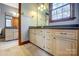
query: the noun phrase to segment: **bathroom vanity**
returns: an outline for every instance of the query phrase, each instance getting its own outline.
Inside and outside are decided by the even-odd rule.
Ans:
[[[75,56],[79,55],[79,28],[77,27],[60,27],[46,26],[41,27],[41,26],[36,27],[32,26],[29,28],[29,36],[30,42],[34,44],[47,52],[53,55],[58,56]]]
[[[18,29],[14,28],[7,28],[9,27],[5,28],[5,39],[6,41],[11,40],[18,39]]]

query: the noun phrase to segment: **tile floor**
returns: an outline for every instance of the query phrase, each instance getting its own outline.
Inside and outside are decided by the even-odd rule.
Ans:
[[[12,40],[14,41],[1,42],[0,43],[0,56],[51,56],[49,54],[42,50],[30,43],[24,45],[18,46],[17,40]]]

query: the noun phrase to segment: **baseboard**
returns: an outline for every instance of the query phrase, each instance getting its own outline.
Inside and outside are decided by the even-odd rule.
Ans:
[[[51,54],[38,46],[33,43],[29,41],[29,43],[33,44],[34,45],[47,53],[51,56],[55,56],[52,54]]]
[[[24,45],[25,44],[30,43],[34,45],[47,53],[51,56],[55,56],[52,54],[51,54],[38,46],[28,40],[29,41],[25,41],[20,44],[20,45]]]
[[[28,41],[21,42],[20,46],[21,45],[25,45],[24,44],[30,43],[29,39]]]

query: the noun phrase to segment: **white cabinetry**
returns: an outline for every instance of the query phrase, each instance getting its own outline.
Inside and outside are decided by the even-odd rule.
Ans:
[[[51,54],[61,56],[72,56],[79,55],[78,51],[79,45],[78,46],[79,37],[78,39],[79,31],[79,30],[73,29],[75,30],[69,29],[38,29],[34,28],[36,29],[30,29],[30,33],[29,31],[30,37],[30,41],[38,46]]]
[[[18,39],[18,29],[12,29],[8,28],[10,29],[6,28],[5,31],[5,38],[6,42],[8,40]]]
[[[30,40],[31,42],[35,44],[36,44],[37,40],[36,42],[36,33],[35,29],[30,29],[29,32],[30,36],[29,34]],[[31,33],[31,34],[30,35],[30,33]]]

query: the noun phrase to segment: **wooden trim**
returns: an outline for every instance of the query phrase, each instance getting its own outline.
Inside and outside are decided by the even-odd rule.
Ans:
[[[78,34],[77,37],[78,37],[77,44],[77,56],[79,56],[79,29],[77,33]]]
[[[55,56],[52,54],[51,54],[38,46],[33,43],[29,41],[29,43],[33,44],[34,45],[47,53],[51,56]]]
[[[20,46],[21,45],[25,45],[24,44],[30,43],[29,39],[28,41],[21,42]]]
[[[18,35],[19,33],[18,37],[19,41],[19,45],[23,44],[21,42],[21,3],[19,3],[19,22],[18,20],[19,24],[18,22],[19,28],[19,30]]]
[[[56,22],[67,21],[73,20],[77,17],[71,17],[73,18],[68,17],[70,18],[65,18],[58,20],[53,20],[49,19],[49,23],[54,22]]]
[[[19,38],[18,36],[19,41],[19,45],[21,45],[29,43],[29,41],[26,41],[22,42],[21,39],[22,41],[21,36],[21,5],[23,4],[19,3],[19,22],[18,20],[19,24]]]

